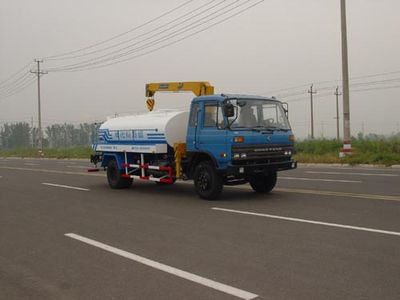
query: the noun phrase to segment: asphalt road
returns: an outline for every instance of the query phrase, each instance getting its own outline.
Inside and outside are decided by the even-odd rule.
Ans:
[[[202,201],[195,195],[192,184],[183,182],[168,186],[160,186],[150,182],[135,182],[132,188],[127,190],[110,190],[103,173],[86,173],[87,163],[82,161],[62,160],[0,159],[0,299],[345,299],[400,299],[400,169],[320,167],[301,167],[297,170],[280,173],[278,187],[268,195],[255,195],[248,186],[226,187],[220,201]]]

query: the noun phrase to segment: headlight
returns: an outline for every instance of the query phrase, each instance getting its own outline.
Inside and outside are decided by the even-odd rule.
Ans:
[[[247,158],[247,154],[245,153],[241,153],[240,156],[240,158]]]
[[[285,150],[284,155],[288,155],[288,156],[292,155],[292,153],[289,149],[288,151],[286,151]]]
[[[240,154],[238,153],[234,153],[233,158],[236,159],[240,158]]]

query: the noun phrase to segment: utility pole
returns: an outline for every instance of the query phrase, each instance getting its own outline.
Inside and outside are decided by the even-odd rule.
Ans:
[[[335,93],[334,94],[336,97],[336,117],[337,133],[337,140],[341,139],[340,138],[339,121],[339,96],[343,95],[340,93],[339,92],[339,87],[336,87]]]
[[[311,84],[310,89],[308,91],[309,95],[310,93],[311,115],[311,139],[314,139],[314,123],[313,106],[313,94],[315,94],[318,92],[314,91],[313,90],[313,84]]]
[[[321,120],[321,137],[324,138],[324,125],[325,125],[323,120],[322,122]]]
[[[29,71],[37,75],[38,91],[38,128],[39,134],[38,132],[39,138],[39,151],[43,151],[43,136],[42,132],[41,115],[41,97],[40,80],[40,76],[48,73],[45,71],[41,71],[40,68],[40,63],[43,63],[43,60],[35,59],[35,61],[37,64],[37,70],[35,71]]]
[[[341,0],[341,29],[342,51],[342,63],[343,97],[343,147],[340,152],[340,156],[343,157],[347,154],[351,152],[351,142],[350,121],[349,84],[348,56],[347,37],[346,11],[346,0]]]
[[[33,125],[34,127],[33,121],[33,117],[31,117],[31,136],[32,142],[31,140],[32,149],[34,146],[34,129]]]

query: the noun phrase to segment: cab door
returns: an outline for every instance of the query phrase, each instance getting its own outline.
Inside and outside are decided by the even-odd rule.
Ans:
[[[190,113],[188,126],[186,146],[188,151],[194,152],[199,151],[198,148],[198,139],[199,129],[200,123],[199,125],[201,111],[201,107],[200,103],[192,103]]]
[[[199,126],[197,126],[196,142],[198,150],[213,156],[217,162],[219,167],[225,166],[228,155],[227,142],[227,136],[225,126],[225,121],[222,113],[222,109],[217,101],[212,101],[203,103],[199,120]]]

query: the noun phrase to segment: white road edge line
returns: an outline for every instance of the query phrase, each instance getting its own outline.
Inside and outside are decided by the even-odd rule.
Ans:
[[[350,183],[360,183],[363,181],[347,180],[327,179],[310,178],[294,177],[293,177],[277,177],[280,179],[289,180],[293,180],[310,181],[316,181],[329,182],[333,182]]]
[[[396,177],[400,176],[400,175],[396,174],[392,174],[376,173],[368,173],[350,172],[334,172],[316,171],[307,171],[304,173],[313,174],[318,174],[337,175],[347,175],[372,176],[377,176],[392,177]]]
[[[47,183],[45,182],[41,184],[49,186],[64,188],[69,189],[71,189],[83,191],[90,191],[89,189],[85,188],[71,186],[58,184],[51,183]]]
[[[152,260],[108,245],[73,233],[67,233],[63,235],[93,246],[115,254],[129,259],[148,266],[159,270],[176,276],[199,284],[222,292],[231,295],[235,296],[242,299],[249,300],[254,299],[258,297],[258,295],[224,284],[187,272]]]
[[[325,226],[356,230],[383,234],[390,235],[400,236],[400,232],[390,231],[383,230],[363,227],[353,226],[334,223],[330,223],[318,221],[304,219],[288,217],[253,212],[236,210],[216,207],[212,207],[211,209],[215,210],[241,214],[256,216],[283,220],[297,222],[306,223]]]

